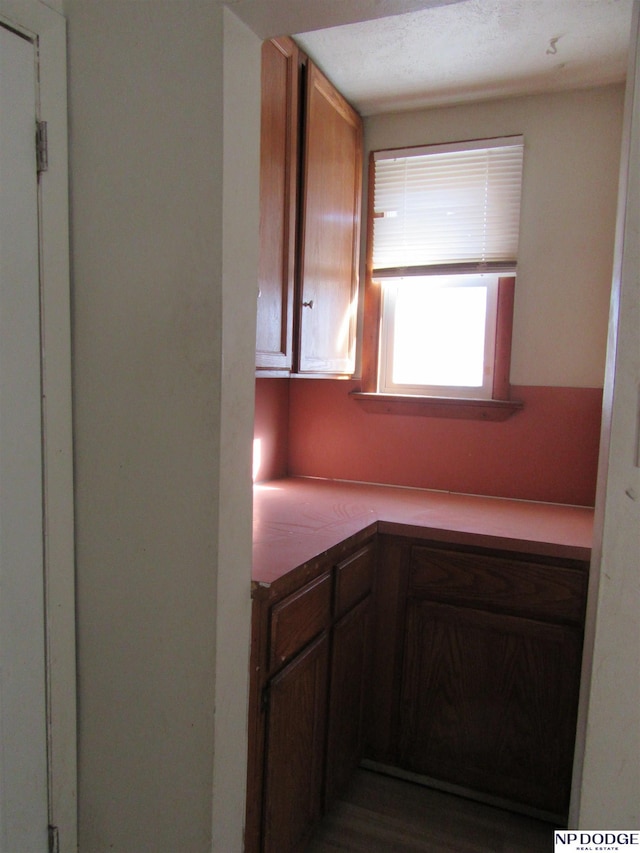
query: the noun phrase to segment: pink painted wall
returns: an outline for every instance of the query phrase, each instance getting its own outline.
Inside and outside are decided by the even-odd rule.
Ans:
[[[520,133],[525,134],[526,146],[518,278],[511,371],[514,397],[525,401],[524,410],[503,423],[367,414],[347,396],[355,381],[263,379],[257,381],[256,421],[264,449],[260,479],[291,474],[385,483],[451,491],[593,506],[595,497],[602,396],[600,387],[604,370],[613,250],[624,87],[615,86],[577,92],[557,93],[366,118],[366,150]]]
[[[255,390],[254,446],[254,480],[260,482],[281,478],[287,475],[288,463],[289,401],[290,379],[257,379]]]
[[[354,381],[290,380],[288,398],[288,443],[285,428],[286,413],[284,389],[270,380],[258,380],[257,411],[262,438],[270,434],[268,415],[272,416],[273,433],[266,445],[277,449],[277,464],[268,463],[264,471],[273,470],[282,474],[311,476],[400,485],[458,492],[592,506],[595,498],[602,393],[600,389],[523,386],[514,387],[512,396],[525,402],[524,410],[502,423],[388,415],[368,415],[347,395],[359,383]],[[283,468],[282,460],[285,454],[288,461]]]

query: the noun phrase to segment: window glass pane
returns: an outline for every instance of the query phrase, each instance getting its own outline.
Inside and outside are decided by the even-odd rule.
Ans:
[[[453,286],[432,282],[422,286],[408,285],[398,287],[395,305],[395,318],[392,380],[396,384],[442,386],[479,387],[483,386],[487,297],[487,286]]]

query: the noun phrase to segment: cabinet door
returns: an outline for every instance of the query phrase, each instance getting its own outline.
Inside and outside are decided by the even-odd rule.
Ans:
[[[291,39],[284,38],[262,43],[262,84],[260,188],[260,259],[257,307],[256,368],[265,370],[288,371],[292,365],[292,327],[295,266],[299,111],[299,51]]]
[[[268,702],[265,765],[263,849],[267,853],[288,853],[299,847],[320,815],[321,804],[326,724],[326,704],[328,653],[328,640],[325,632],[271,681],[268,690]]]
[[[352,374],[354,369],[355,321],[358,274],[362,157],[362,126],[360,117],[313,64],[309,62],[307,68],[306,109],[304,155],[300,288],[298,324],[299,372],[313,374]]]
[[[363,719],[368,682],[369,660],[370,598],[367,597],[334,625],[331,659],[326,772],[325,807],[329,806],[334,799],[342,793],[362,757],[363,733]]]
[[[399,763],[403,767],[431,777],[561,815],[568,809],[581,653],[581,633],[578,628],[542,623],[534,620],[411,599],[408,606],[405,640],[405,656],[401,694]]]

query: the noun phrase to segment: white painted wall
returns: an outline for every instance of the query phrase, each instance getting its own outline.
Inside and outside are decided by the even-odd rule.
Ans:
[[[623,100],[623,87],[617,86],[555,94],[539,95],[373,117],[365,119],[365,145],[368,150],[524,133],[525,151],[519,256],[515,307],[511,380],[512,384],[587,387],[603,387],[608,309],[612,267]]]
[[[620,183],[620,199],[609,330],[609,340],[596,513],[596,531],[591,572],[583,670],[582,689],[571,817],[572,824],[581,828],[638,828],[640,824],[640,611],[640,457],[639,406],[640,384],[640,79],[640,4],[636,2],[632,32]]]
[[[250,581],[252,558],[252,459],[255,359],[255,338],[259,232],[260,40],[227,9],[224,15],[224,128],[222,358],[220,427],[221,442],[216,653],[216,699],[212,829],[213,851],[228,853],[241,850],[246,800],[246,783],[249,643],[251,612]]]
[[[244,783],[250,496],[248,486],[253,381],[248,364],[254,341],[258,91],[255,76],[259,60],[254,38],[207,0],[132,2],[125,0],[64,0],[69,21],[77,522],[80,797],[80,849],[155,853],[237,849]],[[597,320],[609,297],[622,91],[614,89],[521,99],[376,120],[373,147],[406,144],[449,138],[525,132],[533,147],[526,169],[537,203],[525,212],[529,237],[523,239],[516,323],[518,339],[512,381],[521,384],[601,385],[606,331]],[[549,322],[549,305],[589,306],[556,328]],[[536,293],[534,312],[522,281],[527,277]],[[552,176],[538,188],[535,174]]]
[[[243,192],[242,175],[257,189],[257,40],[230,21],[226,28],[232,49],[253,57],[242,77],[223,79],[223,13],[218,4],[200,1],[135,3],[119,0],[64,0],[69,26],[70,148],[72,218],[79,704],[79,849],[169,853],[215,849],[230,853],[240,849],[244,798],[250,564],[251,486],[250,474],[258,191]],[[235,134],[245,122],[255,135],[223,150],[223,81],[230,98],[238,97]],[[248,244],[236,239],[243,204],[242,232]],[[234,202],[223,213],[223,165],[225,198]]]

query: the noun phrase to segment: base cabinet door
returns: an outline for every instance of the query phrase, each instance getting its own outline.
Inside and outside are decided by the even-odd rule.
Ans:
[[[285,853],[303,849],[307,835],[321,814],[324,753],[326,725],[326,703],[328,660],[328,635],[324,633],[272,679],[267,688],[267,716],[265,752],[263,850],[267,853]]]
[[[369,663],[370,598],[369,596],[334,625],[330,675],[331,684],[328,718],[325,802],[325,809],[342,793],[362,758],[364,713],[367,694]]]
[[[399,766],[429,777],[561,815],[568,809],[582,636],[578,628],[413,599],[408,603],[400,713]]]

